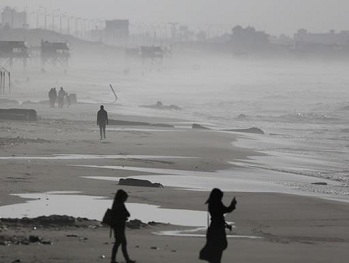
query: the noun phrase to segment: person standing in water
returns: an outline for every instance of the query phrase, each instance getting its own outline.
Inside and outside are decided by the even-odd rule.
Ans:
[[[106,110],[104,110],[104,106],[102,105],[101,104],[100,109],[97,114],[97,125],[99,126],[100,132],[100,138],[101,140],[106,138],[106,126],[108,123],[108,115]]]
[[[206,204],[208,204],[208,211],[211,217],[211,222],[207,230],[206,237],[206,243],[203,249],[201,249],[199,259],[207,261],[211,263],[221,263],[221,260],[223,252],[227,247],[227,239],[226,235],[225,228],[229,228],[231,231],[231,226],[226,223],[224,216],[225,213],[229,213],[233,211],[236,207],[237,202],[235,196],[233,199],[228,207],[227,207],[222,203],[223,193],[220,189],[214,188],[211,192]]]
[[[63,108],[64,104],[64,98],[66,94],[66,93],[63,88],[62,86],[58,92],[58,106],[59,108]]]
[[[126,222],[130,216],[130,214],[126,208],[125,203],[128,197],[128,195],[124,190],[120,189],[116,193],[114,199],[112,207],[112,223],[113,221],[112,229],[113,227],[115,241],[112,250],[111,263],[117,263],[116,258],[117,252],[120,245],[122,250],[123,255],[127,263],[135,263],[136,261],[130,259],[127,249],[127,242],[125,232]]]

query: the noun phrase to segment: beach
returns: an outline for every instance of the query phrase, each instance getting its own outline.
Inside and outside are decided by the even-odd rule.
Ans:
[[[93,213],[82,225],[42,225],[1,223],[0,262],[109,262],[113,239],[109,239],[109,228],[99,225],[104,211],[111,203],[116,190],[122,188],[128,192],[131,215],[137,212],[137,204],[153,205],[161,209],[178,210],[174,217],[185,217],[187,212],[197,211],[201,222],[171,224],[172,217],[159,221],[157,215],[146,208],[142,213],[157,222],[137,229],[126,229],[130,256],[138,262],[199,262],[198,254],[205,242],[205,231],[207,216],[205,203],[212,185],[222,186],[225,193],[223,202],[227,204],[235,195],[238,202],[236,210],[226,216],[226,220],[233,223],[234,229],[229,233],[228,248],[223,255],[223,262],[346,262],[348,257],[349,239],[349,209],[347,201],[330,200],[333,196],[305,194],[280,182],[270,182],[271,178],[266,177],[257,183],[248,177],[241,178],[239,163],[266,155],[248,148],[234,146],[234,142],[249,135],[240,133],[195,129],[183,127],[183,120],[156,116],[142,116],[110,113],[109,118],[129,121],[128,125],[117,126],[107,125],[107,139],[100,141],[95,119],[99,104],[77,104],[68,109],[51,109],[48,105],[34,104],[29,106],[37,111],[39,118],[36,122],[0,121],[1,154],[0,187],[0,218],[7,218],[17,214],[38,216],[51,206],[57,211],[72,211],[68,217]],[[117,185],[118,179],[127,177],[145,179],[163,184],[163,188]],[[5,241],[14,237],[29,237],[33,235],[50,242],[34,242],[27,244],[17,244]],[[29,205],[15,207],[27,201],[43,201],[42,208],[38,211]],[[172,127],[132,125],[137,121],[159,124],[172,124]],[[319,182],[318,177],[301,183],[308,184]],[[86,201],[76,203],[72,200],[80,196]],[[34,194],[27,200],[19,194]],[[235,192],[230,184],[243,190]],[[120,251],[117,260],[123,261]],[[92,202],[88,196],[98,199]],[[58,200],[56,204],[51,200]]]

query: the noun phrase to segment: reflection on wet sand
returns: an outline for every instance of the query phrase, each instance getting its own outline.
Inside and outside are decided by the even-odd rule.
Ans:
[[[0,217],[13,218],[18,218],[27,217],[31,218],[45,215],[47,216],[55,214],[60,215],[67,215],[77,217],[84,217],[90,219],[101,220],[106,209],[111,206],[112,200],[106,198],[101,196],[91,196],[79,194],[79,192],[47,192],[45,193],[15,194],[13,195],[30,200],[23,203],[9,205],[0,207]],[[198,227],[206,225],[207,212],[199,211],[175,209],[168,209],[153,205],[136,203],[127,203],[127,207],[132,215],[131,219],[138,219],[144,222],[148,222],[152,221],[165,223],[182,226],[193,226]]]

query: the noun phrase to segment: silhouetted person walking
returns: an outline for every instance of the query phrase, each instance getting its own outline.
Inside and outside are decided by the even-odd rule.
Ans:
[[[112,250],[111,263],[117,263],[116,258],[117,252],[120,245],[122,250],[123,255],[127,263],[135,263],[136,261],[130,259],[127,250],[127,244],[125,232],[126,222],[130,216],[130,214],[126,208],[125,203],[128,197],[128,195],[124,190],[120,189],[116,193],[114,199],[112,207],[112,218],[113,224],[112,229],[113,227],[115,241]]]
[[[64,98],[66,94],[66,93],[63,88],[62,86],[58,92],[58,107],[61,108],[63,107],[64,103]]]
[[[101,104],[100,109],[97,114],[97,125],[99,126],[100,132],[100,138],[101,140],[106,138],[106,126],[108,123],[108,115],[106,110],[104,110],[104,106],[102,105]]]
[[[230,205],[227,207],[222,203],[223,193],[220,189],[214,188],[211,192],[209,198],[206,202],[211,217],[211,221],[210,225],[207,230],[206,237],[206,243],[204,247],[200,252],[199,258],[202,260],[205,260],[211,263],[220,263],[222,256],[223,252],[227,247],[227,239],[226,235],[225,228],[229,228],[231,231],[231,227],[225,221],[224,214],[232,212],[236,207],[237,202],[235,198],[231,201]]]
[[[56,100],[57,95],[54,89],[55,88],[51,88],[48,94],[50,103],[50,107],[53,108],[56,106],[54,105]]]

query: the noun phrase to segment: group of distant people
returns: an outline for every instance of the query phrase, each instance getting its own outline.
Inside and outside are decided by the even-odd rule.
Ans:
[[[51,88],[48,94],[49,99],[51,108],[55,108],[55,104],[57,103],[58,104],[58,108],[63,108],[66,100],[67,107],[70,107],[71,103],[71,100],[69,94],[62,88],[64,87],[60,87],[60,90],[57,92],[56,88]]]
[[[210,263],[221,263],[223,251],[227,248],[227,239],[225,229],[227,228],[231,230],[231,226],[226,223],[224,214],[229,213],[236,209],[237,202],[235,196],[228,207],[222,203],[223,193],[219,188],[213,188],[206,203],[208,206],[208,211],[211,217],[211,222],[206,233],[206,245],[200,250],[199,259],[207,261]],[[135,261],[130,259],[127,249],[127,244],[125,232],[126,222],[130,216],[130,214],[124,205],[129,195],[123,190],[119,188],[115,195],[112,207],[112,227],[114,234],[115,241],[112,250],[111,259],[111,263],[117,263],[116,257],[119,246],[121,245],[123,255],[127,263],[134,263]]]

